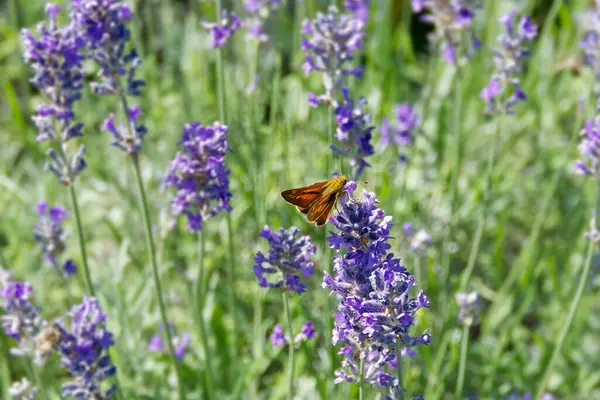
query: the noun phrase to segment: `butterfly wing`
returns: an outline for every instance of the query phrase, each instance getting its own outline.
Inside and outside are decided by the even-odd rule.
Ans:
[[[300,188],[286,190],[281,193],[282,198],[287,202],[297,207],[300,212],[307,214],[312,205],[318,200],[330,181],[321,181],[308,186]]]
[[[340,192],[333,192],[318,199],[310,208],[308,212],[307,217],[308,221],[317,225],[318,226],[323,226],[327,221],[339,196]]]

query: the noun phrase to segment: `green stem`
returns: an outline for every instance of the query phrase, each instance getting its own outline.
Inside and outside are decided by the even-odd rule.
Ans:
[[[185,400],[186,398],[182,382],[179,365],[175,352],[171,332],[164,302],[156,257],[156,250],[152,231],[152,227],[147,199],[141,173],[138,156],[135,152],[131,158],[135,171],[140,199],[140,203],[143,214],[146,239],[148,254],[151,263],[157,300],[164,329],[170,354],[176,375],[179,397],[180,400]],[[127,112],[127,107],[124,111]],[[129,122],[127,125],[130,126]]]
[[[198,257],[198,275],[196,287],[196,294],[197,316],[201,337],[201,343],[204,349],[206,366],[205,366],[208,376],[206,379],[206,398],[213,398],[213,384],[215,381],[215,377],[212,362],[212,358],[210,350],[208,332],[203,315],[204,301],[204,271],[205,237],[202,231],[198,231],[199,252]]]
[[[69,190],[77,227],[78,239],[82,260],[85,280],[87,290],[90,296],[94,297],[96,296],[94,288],[92,282],[88,263],[87,254],[85,243],[79,208],[76,194],[75,190],[74,183],[69,184]]]
[[[402,341],[397,338],[396,347],[397,369],[396,369],[398,381],[398,388],[399,400],[404,400],[405,396],[405,390],[403,380],[403,360],[401,352],[402,348]]]
[[[542,378],[534,399],[541,399],[544,393],[551,373],[562,348],[562,346],[571,326],[576,312],[584,291],[590,271],[592,263],[592,259],[596,245],[591,237],[590,239],[585,262],[580,278],[580,281],[570,306],[567,316],[560,333],[549,362],[546,367]],[[597,186],[596,201],[596,207],[594,211],[594,230],[597,230],[597,216],[600,215],[600,181]]]
[[[359,383],[358,381],[359,389],[359,400],[364,400],[364,373],[365,367],[363,358],[360,359],[359,368]]]
[[[291,311],[289,304],[288,293],[284,290],[283,295],[284,308],[286,314],[288,329],[289,337],[289,341],[288,372],[288,395],[290,400],[294,398],[294,352],[295,348],[294,343],[294,336]]]
[[[483,195],[483,205],[479,213],[477,228],[469,256],[467,266],[463,274],[460,285],[460,291],[465,291],[475,266],[486,221],[487,216],[487,212],[489,208],[489,200],[491,197],[491,186],[497,144],[502,128],[501,122],[502,117],[500,115],[498,118],[497,124],[490,148],[489,147],[487,170],[484,178]]]
[[[227,212],[227,230],[229,254],[229,261],[228,265],[229,269],[227,276],[229,289],[231,292],[229,296],[228,295],[230,311],[232,313],[233,327],[233,334],[236,339],[239,325],[238,320],[238,315],[236,306],[235,287],[235,274],[235,254],[233,238],[232,219],[231,212]],[[235,339],[232,344],[232,355],[236,354]]]
[[[468,354],[469,332],[469,325],[464,324],[461,344],[459,367],[457,381],[455,396],[455,400],[460,400],[462,395],[466,367],[466,363]]]
[[[31,360],[26,360],[26,367],[32,380],[32,384],[38,389],[38,394],[42,400],[47,400],[47,390],[43,387],[43,383],[38,371],[36,367]]]
[[[222,51],[221,47],[216,48],[217,56],[216,60],[217,78],[217,88],[219,116],[221,123],[226,124],[225,120],[226,118],[225,114],[224,97],[224,87],[223,72]],[[221,0],[216,0],[217,22],[221,19],[222,15],[222,11]]]

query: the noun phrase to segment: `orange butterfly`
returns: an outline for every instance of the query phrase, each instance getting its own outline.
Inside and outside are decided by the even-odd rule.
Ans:
[[[327,221],[333,209],[336,202],[349,179],[345,175],[340,175],[330,180],[318,182],[308,186],[300,188],[286,190],[280,193],[286,202],[295,206],[301,213],[306,214],[309,222],[322,227]]]

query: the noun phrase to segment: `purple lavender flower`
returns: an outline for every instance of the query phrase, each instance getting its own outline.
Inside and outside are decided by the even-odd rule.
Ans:
[[[405,147],[409,147],[414,144],[415,134],[420,132],[418,128],[420,123],[419,117],[414,112],[412,105],[408,104],[398,104],[396,107],[396,120],[391,123],[387,118],[384,118],[380,127],[382,145],[387,146],[392,144],[400,148]],[[403,152],[401,152],[399,158],[400,162],[405,162],[408,160],[408,156]]]
[[[62,396],[67,397],[108,400],[112,398],[112,393],[116,390],[116,386],[104,382],[115,374],[116,370],[112,363],[108,350],[114,344],[113,336],[105,327],[107,316],[99,306],[97,299],[90,297],[84,297],[82,303],[73,307],[70,312],[70,325],[59,319],[55,325],[60,332],[60,338],[57,347],[61,355],[61,364],[69,371],[73,380],[62,385]]]
[[[133,106],[128,109],[127,123],[129,124],[129,128],[119,125],[118,127],[115,123],[115,115],[111,113],[101,126],[101,130],[108,132],[112,135],[114,140],[112,145],[129,154],[134,154],[141,151],[143,140],[147,132],[147,128],[142,124],[137,122],[142,114],[138,106]]]
[[[187,348],[191,342],[191,337],[189,332],[184,332],[182,336],[173,336],[173,344],[175,351],[175,355],[178,360],[182,360],[186,354]],[[152,337],[149,343],[148,348],[149,351],[154,352],[158,351],[166,353],[168,351],[167,347],[161,337],[159,333],[155,333]]]
[[[493,50],[496,72],[491,78],[487,86],[480,93],[480,97],[488,103],[487,111],[492,114],[498,112],[499,105],[503,106],[504,113],[509,114],[514,113],[514,107],[520,101],[525,101],[527,96],[520,86],[519,74],[524,68],[524,60],[530,56],[530,50],[526,47],[526,43],[532,41],[537,35],[537,26],[531,22],[531,17],[527,15],[523,16],[517,25],[516,18],[516,11],[514,10],[507,15],[501,18],[500,22],[505,25],[506,33],[499,35],[498,40],[502,46]]]
[[[231,196],[228,177],[230,172],[225,165],[225,156],[228,150],[227,139],[228,127],[217,122],[210,126],[205,126],[196,121],[185,125],[182,137],[183,152],[178,152],[171,162],[165,181],[165,186],[173,186],[177,191],[175,197],[172,201],[172,209],[175,215],[185,215],[188,221],[187,226],[192,232],[201,230],[205,220],[215,216],[220,212],[224,210],[231,212],[232,208],[229,203]]]
[[[77,272],[77,265],[70,259],[66,260],[61,269],[57,259],[65,250],[65,241],[68,236],[62,229],[62,223],[70,214],[61,206],[56,206],[49,208],[47,201],[42,201],[37,205],[36,210],[40,214],[40,219],[37,223],[34,229],[34,239],[38,242],[45,259],[49,261],[60,275],[66,278]]]
[[[86,56],[96,62],[100,69],[99,75],[102,81],[92,83],[91,88],[96,94],[105,95],[122,95],[141,96],[141,88],[145,85],[144,81],[135,77],[136,69],[141,63],[136,50],[132,48],[127,50],[131,37],[127,24],[132,18],[131,8],[118,0],[73,0],[73,9],[72,18],[85,42],[87,52]],[[127,80],[124,86],[121,80],[124,76]]]
[[[583,129],[580,133],[581,141],[578,147],[581,158],[575,162],[574,169],[576,173],[591,176],[597,179],[600,179],[600,114],[586,121]],[[600,99],[597,100],[597,109],[600,113]]]
[[[82,135],[83,124],[75,121],[74,103],[80,99],[83,86],[82,62],[84,58],[81,52],[84,44],[73,24],[58,27],[56,19],[60,9],[57,5],[47,4],[48,21],[37,26],[37,37],[28,29],[22,30],[22,38],[25,62],[31,65],[36,75],[29,81],[46,96],[47,103],[39,107],[36,114],[32,119],[38,129],[37,142],[51,141],[62,147],[58,156],[53,149],[48,150],[49,159],[45,165],[64,185],[71,185],[86,166],[83,156],[85,150],[82,145],[73,155],[68,155],[65,142]]]
[[[336,372],[336,382],[356,382],[359,376],[358,365],[360,359],[366,359],[365,381],[374,385],[393,386],[396,380],[384,369],[396,358],[396,346],[410,348],[420,344],[428,344],[431,338],[426,330],[421,336],[410,336],[408,332],[414,321],[414,314],[418,309],[429,306],[429,301],[422,291],[410,299],[410,291],[416,284],[414,278],[393,254],[387,252],[392,246],[388,243],[392,217],[386,217],[383,211],[376,206],[377,201],[374,193],[364,191],[359,199],[351,197],[356,185],[348,185],[350,198],[343,200],[341,212],[330,220],[340,233],[332,232],[328,238],[329,245],[337,251],[334,261],[334,277],[325,272],[323,287],[328,287],[337,294],[340,301],[335,319],[333,343],[342,342],[345,346],[339,351],[344,357],[341,370]]]
[[[420,254],[424,253],[432,244],[431,237],[425,230],[421,229],[415,232],[413,228],[413,224],[410,222],[406,222],[402,227],[404,233],[406,237],[409,242],[410,251]]]
[[[276,324],[273,329],[273,331],[270,337],[273,347],[283,347],[286,343],[286,339],[283,330],[282,326],[280,324]]]
[[[206,22],[202,23],[203,27],[209,30],[213,48],[216,48],[224,46],[232,36],[242,25],[241,21],[237,15],[233,12],[228,12],[227,10],[223,10],[223,14],[221,20],[216,23],[210,23]]]
[[[269,38],[264,32],[264,25],[267,20],[272,14],[276,13],[281,4],[281,0],[245,0],[244,5],[248,15],[245,21],[245,24],[248,28],[248,36],[260,41],[265,41]]]
[[[459,307],[459,314],[458,319],[461,324],[468,326],[476,325],[479,321],[478,309],[480,305],[478,292],[473,291],[464,293],[460,292],[456,293],[455,296],[457,303]]]
[[[20,381],[14,382],[9,389],[9,396],[16,400],[38,400],[38,389],[29,382],[24,376]]]
[[[596,7],[589,10],[586,14],[587,19],[586,24],[586,30],[584,36],[584,38],[580,44],[581,49],[583,50],[585,62],[596,74],[599,79],[600,77],[600,3],[596,1]]]
[[[318,13],[314,21],[303,20],[302,31],[303,36],[301,46],[305,54],[305,61],[303,67],[306,76],[315,70],[322,73],[326,93],[320,97],[313,95],[313,104],[315,99],[320,99],[319,102],[326,102],[333,101],[333,92],[340,89],[343,77],[347,75],[361,76],[363,70],[362,66],[350,69],[348,66],[354,58],[354,53],[361,48],[364,31],[364,23],[353,16],[339,13],[336,7],[330,6],[327,14]]]
[[[309,236],[298,236],[299,230],[295,227],[291,227],[288,231],[282,228],[278,231],[273,231],[266,225],[261,232],[260,237],[267,239],[270,245],[268,256],[259,251],[256,255],[253,269],[261,287],[278,288],[284,291],[294,291],[300,295],[306,291],[307,285],[301,281],[300,275],[307,278],[313,275],[314,263],[310,261],[310,256],[316,253],[316,248],[311,242]]]
[[[366,25],[368,21],[369,16],[369,12],[370,0],[344,0],[344,4],[345,10],[352,13],[355,17],[361,21]]]
[[[457,64],[461,59],[468,60],[481,44],[471,29],[471,25],[475,16],[475,6],[476,2],[472,0],[457,0],[453,1],[441,0],[412,0],[412,8],[414,13],[420,13],[424,11],[428,11],[428,13],[421,16],[420,20],[429,23],[433,25],[435,29],[431,42],[439,43],[442,59],[450,64]],[[461,49],[459,44],[469,42],[467,49]],[[468,40],[463,39],[464,35],[468,36]]]
[[[342,102],[334,101],[335,119],[338,125],[336,132],[336,138],[341,142],[340,146],[336,145],[330,145],[335,154],[350,158],[350,163],[354,170],[353,179],[357,180],[364,169],[370,165],[365,160],[365,158],[374,154],[374,150],[371,143],[372,131],[375,127],[371,125],[371,115],[362,111],[367,102],[362,96],[356,106],[354,100],[350,98],[348,89],[344,87],[341,91],[342,95]]]
[[[316,332],[314,328],[314,323],[310,321],[306,321],[304,324],[300,333],[298,333],[294,339],[294,343],[299,343],[303,341],[307,341],[312,339],[316,337]]]

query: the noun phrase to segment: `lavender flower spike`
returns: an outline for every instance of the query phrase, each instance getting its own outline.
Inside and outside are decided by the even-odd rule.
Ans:
[[[77,267],[75,263],[70,259],[66,260],[62,267],[59,265],[58,258],[65,250],[65,241],[68,237],[67,233],[63,231],[62,226],[64,219],[68,217],[69,213],[61,206],[56,206],[49,208],[47,202],[43,201],[37,205],[36,210],[40,215],[40,219],[37,223],[34,229],[34,239],[38,242],[45,259],[49,261],[60,275],[66,278],[76,273]]]
[[[268,256],[259,251],[256,256],[253,269],[261,287],[279,288],[283,291],[294,291],[300,295],[306,291],[307,285],[300,280],[300,274],[305,278],[313,276],[314,264],[309,257],[316,253],[316,248],[311,242],[309,236],[298,236],[299,228],[291,227],[288,231],[282,228],[278,231],[273,231],[266,225],[259,236],[267,239],[270,245]]]
[[[71,323],[67,324],[61,319],[55,324],[60,333],[60,340],[57,347],[61,355],[61,364],[69,371],[73,380],[62,385],[62,397],[68,397],[105,400],[111,399],[116,387],[104,382],[115,374],[116,370],[107,351],[114,343],[112,334],[105,329],[107,316],[100,307],[97,300],[92,297],[84,297],[82,303],[74,306],[69,313]]]
[[[459,307],[459,314],[458,318],[460,322],[464,325],[471,326],[477,324],[479,321],[479,316],[477,310],[479,307],[479,294],[475,291],[470,292],[466,293],[457,292],[455,296]]]
[[[585,123],[584,127],[580,133],[581,141],[578,147],[581,159],[577,160],[574,166],[575,173],[591,176],[596,179],[600,179],[600,115],[596,115]],[[597,110],[600,114],[600,99],[597,100]]]
[[[227,139],[228,127],[217,122],[211,126],[193,122],[184,126],[181,144],[184,152],[179,152],[171,162],[165,181],[165,186],[173,186],[177,191],[172,203],[172,209],[175,215],[185,215],[188,221],[187,226],[190,231],[200,231],[205,220],[213,217],[223,210],[230,212],[232,209],[229,203],[231,196],[229,189],[229,177],[230,172],[225,165],[225,156],[228,149]]]
[[[23,378],[19,381],[17,381],[12,384],[8,392],[10,397],[16,400],[38,400],[38,389],[29,382],[27,378]]]
[[[478,39],[472,31],[471,27],[475,14],[476,2],[473,0],[457,0],[453,1],[441,0],[412,0],[412,8],[414,13],[420,13],[427,10],[429,12],[420,17],[422,21],[432,24],[435,30],[431,41],[440,45],[442,59],[450,64],[456,64],[461,61],[467,61],[481,45]],[[460,48],[460,44],[469,41],[468,47],[464,50]],[[464,34],[468,36],[468,39],[463,39]]]
[[[74,25],[58,26],[57,19],[60,9],[56,4],[49,4],[46,8],[48,21],[37,26],[37,37],[28,29],[22,30],[22,38],[25,62],[31,65],[35,73],[34,77],[30,80],[46,97],[47,102],[39,107],[36,114],[32,119],[38,129],[37,142],[52,141],[63,147],[59,157],[52,149],[48,151],[49,158],[45,167],[55,174],[61,183],[70,186],[86,166],[83,156],[84,152],[83,146],[71,156],[67,154],[67,149],[64,143],[82,135],[83,124],[76,121],[73,109],[74,103],[80,99],[83,86],[82,62],[84,58],[82,54],[84,42]]]
[[[319,97],[311,95],[312,103],[319,102],[329,102],[333,100],[333,92],[340,89],[343,77],[347,75],[362,76],[363,66],[352,68],[348,66],[354,59],[354,55],[361,47],[364,34],[364,24],[361,20],[346,14],[340,14],[335,6],[330,6],[327,14],[318,13],[314,21],[304,20],[302,26],[302,40],[301,47],[305,54],[305,61],[303,65],[304,72],[308,76],[313,70],[322,73],[326,93]]]
[[[396,379],[385,369],[396,359],[396,347],[409,348],[429,343],[431,337],[427,331],[418,336],[411,336],[408,331],[413,324],[415,312],[420,308],[429,307],[429,301],[423,292],[418,292],[414,298],[410,298],[410,291],[416,284],[414,278],[389,251],[392,246],[388,243],[392,219],[376,206],[377,201],[374,193],[364,191],[359,199],[351,197],[356,184],[348,184],[349,198],[342,202],[341,212],[331,220],[338,232],[332,232],[328,239],[329,245],[337,251],[334,261],[334,276],[325,273],[323,285],[338,295],[339,303],[333,334],[333,344],[340,342],[344,344],[340,351],[343,356],[342,369],[336,372],[336,382],[355,382],[359,379],[358,360],[365,359],[365,382],[375,385],[390,387],[396,385]]]
[[[284,332],[282,327],[280,324],[276,324],[273,329],[273,331],[270,337],[273,347],[282,347],[286,344],[286,340]]]
[[[585,62],[594,72],[599,79],[600,77],[600,2],[596,1],[595,7],[589,10],[586,14],[587,19],[586,24],[586,29],[584,38],[580,44],[581,49],[583,50]]]
[[[401,149],[402,148],[413,146],[416,134],[420,133],[419,127],[420,121],[411,104],[398,104],[396,107],[396,119],[391,122],[386,118],[382,121],[380,128],[381,136],[381,144],[384,146],[394,145]],[[401,150],[399,157],[399,162],[408,162],[408,156]]]
[[[344,4],[345,10],[350,12],[354,14],[356,18],[363,22],[363,24],[367,24],[369,16],[369,12],[370,0],[344,0]]]
[[[520,86],[519,74],[524,68],[524,60],[529,57],[530,51],[526,46],[526,42],[531,42],[537,35],[537,26],[531,22],[531,16],[525,15],[516,23],[516,11],[512,10],[508,15],[501,18],[500,22],[505,25],[506,33],[499,35],[498,40],[502,46],[493,50],[496,72],[492,76],[487,86],[481,90],[480,97],[487,102],[487,111],[493,114],[497,113],[500,104],[504,113],[509,114],[514,113],[514,107],[520,101],[525,101],[527,96]]]
[[[334,101],[335,117],[338,127],[336,131],[336,137],[340,142],[341,146],[331,145],[331,149],[338,155],[350,158],[350,163],[354,170],[353,179],[357,180],[364,169],[370,165],[365,160],[365,158],[374,154],[374,149],[371,143],[372,133],[374,126],[371,125],[371,115],[362,110],[367,102],[362,96],[355,106],[354,100],[350,98],[348,89],[344,87],[341,91],[342,95],[342,102]]]
[[[248,37],[250,37],[260,41],[266,41],[269,37],[264,33],[264,29],[263,27],[269,17],[276,12],[281,4],[281,0],[245,0],[244,5],[248,16],[244,24],[248,27]]]
[[[213,48],[223,47],[233,35],[242,25],[241,21],[237,15],[233,12],[228,12],[227,10],[223,10],[223,14],[221,20],[215,23],[208,23],[206,22],[202,23],[203,27],[210,31],[211,39]]]

